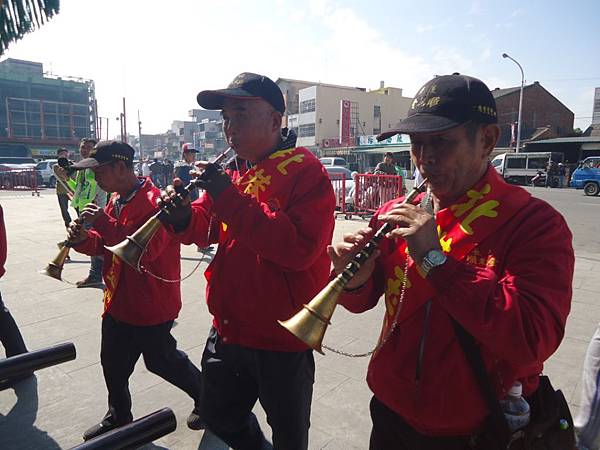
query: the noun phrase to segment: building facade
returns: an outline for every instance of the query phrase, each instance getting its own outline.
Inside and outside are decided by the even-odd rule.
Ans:
[[[568,136],[573,133],[574,113],[537,81],[532,84],[523,87],[521,139],[522,144],[532,140],[547,139]],[[516,138],[519,107],[520,86],[502,89],[496,88],[492,93],[496,102],[498,114],[498,123],[501,129],[501,135],[497,147],[509,149],[513,148]]]
[[[64,76],[44,75],[42,63],[12,59],[0,62],[0,142],[3,148],[12,145],[24,145],[30,148],[32,156],[37,158],[55,157],[57,147],[66,147],[75,152],[82,137],[96,137],[97,123],[97,112],[94,81]]]
[[[385,87],[382,81],[379,89],[368,91],[364,88],[319,84],[301,89],[299,93],[298,113],[288,116],[288,127],[297,130],[298,138],[298,145],[305,146],[318,153],[323,149],[334,147],[345,147],[357,145],[357,139],[362,136],[376,135],[393,127],[400,120],[406,117],[408,110],[413,99],[402,95],[402,89],[391,87]]]

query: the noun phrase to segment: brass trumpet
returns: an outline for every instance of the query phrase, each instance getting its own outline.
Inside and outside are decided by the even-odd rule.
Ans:
[[[70,248],[74,245],[68,239],[58,244],[60,245],[60,250],[56,257],[50,262],[48,264],[45,269],[39,271],[40,274],[43,274],[52,278],[62,281],[62,271],[66,260],[69,254]],[[75,222],[81,224],[79,217]]]
[[[393,225],[386,223],[378,230],[360,252],[356,254],[353,260],[349,262],[344,271],[338,275],[307,304],[304,304],[302,309],[289,319],[284,321],[278,320],[278,323],[311,348],[322,354],[322,341],[326,330],[338,302],[339,297],[347,283],[351,280],[370,256],[374,253],[383,237],[393,229]],[[424,180],[409,193],[401,204],[412,202],[415,198],[425,187],[427,180]]]
[[[150,241],[162,225],[161,220],[168,212],[168,206],[165,206],[150,218],[133,234],[121,242],[113,246],[105,246],[105,248],[117,256],[124,262],[133,268],[138,272],[141,273],[140,261]],[[198,187],[198,179],[193,179],[184,189],[183,194],[178,194],[179,201],[183,200],[188,194]],[[223,162],[232,149],[230,147],[212,161],[211,164],[219,164]]]

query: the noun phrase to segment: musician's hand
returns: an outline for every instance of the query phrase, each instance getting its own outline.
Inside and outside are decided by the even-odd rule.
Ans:
[[[191,175],[196,178],[196,182],[198,187],[207,191],[211,198],[214,200],[226,189],[231,185],[231,179],[220,166],[211,163],[201,162],[197,162],[195,165],[197,170],[189,171]]]
[[[53,167],[53,171],[56,176],[62,180],[65,181],[68,179],[67,171],[62,167],[57,164],[56,163]]]
[[[68,237],[68,241],[70,245],[76,245],[81,243],[88,238],[88,233],[78,219],[77,221],[72,221],[67,229]]]
[[[89,203],[80,211],[80,215],[79,217],[82,222],[86,224],[91,225],[96,221],[98,217],[105,214],[103,208],[93,203]]]
[[[403,238],[407,243],[410,255],[417,264],[421,264],[424,257],[429,250],[441,250],[440,246],[435,217],[424,209],[417,205],[409,204],[398,204],[386,214],[378,217],[381,222],[389,223],[396,226],[386,237],[391,238]]]
[[[175,178],[172,185],[167,186],[160,194],[158,201],[158,206],[166,212],[166,214],[161,215],[161,222],[172,225],[176,232],[180,232],[186,229],[190,222],[192,211],[191,209],[189,195],[184,195],[183,201],[180,194],[185,194],[185,190],[182,182],[179,178]]]
[[[336,274],[343,272],[347,265],[354,257],[367,243],[373,234],[373,230],[369,228],[365,228],[355,233],[348,233],[344,235],[343,242],[327,247],[327,252],[333,264],[333,267]],[[346,289],[353,289],[361,286],[366,283],[371,276],[374,270],[375,261],[381,252],[377,249],[372,256],[365,262],[357,273],[346,285]]]

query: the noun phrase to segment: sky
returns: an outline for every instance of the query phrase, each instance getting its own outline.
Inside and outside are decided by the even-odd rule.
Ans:
[[[506,52],[522,65],[527,85],[537,80],[575,114],[575,126],[585,130],[591,122],[594,88],[600,86],[600,38],[597,32],[600,3],[594,0],[499,1],[465,0],[441,1],[359,0],[249,0],[206,1],[202,0],[139,1],[135,0],[62,0],[60,13],[40,29],[13,44],[0,59],[13,58],[43,62],[45,71],[59,75],[94,79],[100,116],[109,118],[109,135],[115,136],[120,127],[115,119],[122,110],[122,98],[126,96],[128,133],[137,134],[137,113],[139,109],[144,133],[164,133],[174,120],[189,120],[188,111],[198,107],[195,99],[199,90],[225,88],[238,73],[248,71],[266,75],[275,80],[280,77],[377,89],[380,82],[403,89],[404,95],[412,97],[420,86],[435,75],[457,72],[481,78],[490,89],[520,86],[521,76],[518,65],[500,56]]]

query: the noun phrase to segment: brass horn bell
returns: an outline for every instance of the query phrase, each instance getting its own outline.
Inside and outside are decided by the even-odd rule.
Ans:
[[[62,281],[62,277],[61,276],[64,264],[69,254],[70,247],[63,244],[57,256],[47,265],[45,269],[41,270],[39,273],[46,275],[57,280]]]
[[[303,309],[287,320],[278,322],[295,336],[317,352],[324,354],[322,350],[322,341],[326,330],[337,304],[339,296],[346,282],[342,276],[340,274],[333,280],[308,303],[303,305]]]
[[[132,235],[128,237],[120,243],[110,247],[105,246],[105,248],[120,258],[120,259],[133,268],[139,273],[141,273],[140,261],[151,239],[162,225],[159,219],[160,211],[153,216]]]

